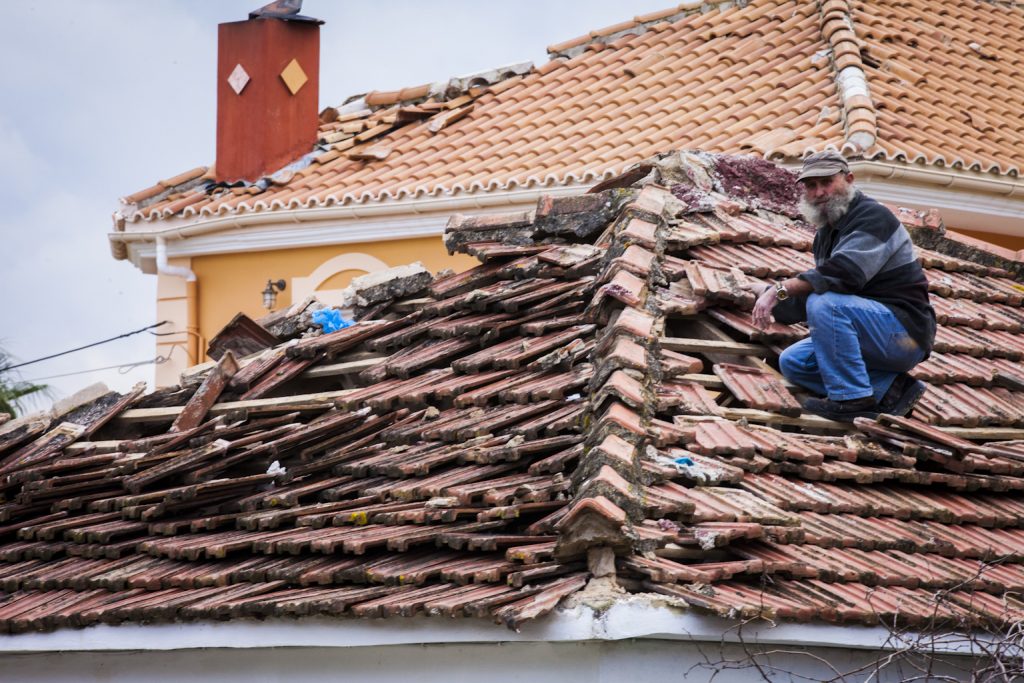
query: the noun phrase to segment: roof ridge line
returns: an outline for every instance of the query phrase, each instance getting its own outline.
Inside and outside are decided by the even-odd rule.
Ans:
[[[750,0],[688,0],[672,8],[636,16],[632,19],[600,29],[594,30],[578,37],[548,46],[547,51],[550,60],[561,59],[572,59],[588,49],[592,45],[610,43],[628,35],[643,35],[651,26],[664,22],[674,22],[692,15],[708,12],[712,9],[722,9],[732,6],[746,6]]]
[[[479,70],[459,76],[453,76],[443,80],[388,91],[372,90],[360,95],[349,96],[343,104],[336,108],[340,111],[344,107],[354,107],[361,104],[373,110],[396,105],[411,105],[434,97],[440,102],[446,102],[471,93],[474,88],[486,89],[510,79],[525,76],[534,70],[534,62],[527,60]]]
[[[574,556],[585,551],[592,576],[599,578],[615,573],[605,569],[601,558],[627,553],[651,542],[638,529],[644,518],[644,490],[652,474],[646,469],[655,464],[647,451],[678,435],[669,425],[659,424],[652,401],[662,376],[660,340],[667,316],[658,303],[657,293],[668,284],[663,269],[667,226],[665,210],[675,200],[667,188],[649,185],[642,188],[614,189],[582,196],[574,201],[619,204],[597,246],[605,245],[606,252],[596,278],[587,316],[601,327],[591,356],[595,371],[587,390],[584,451],[574,475],[575,491],[564,517],[558,523],[560,535],[555,555]]]
[[[856,34],[849,0],[818,0],[822,36],[829,45],[832,53],[832,63],[836,76],[836,82],[843,109],[846,144],[859,154],[876,145],[878,135],[877,112],[871,96],[863,61],[860,52],[860,42]]]

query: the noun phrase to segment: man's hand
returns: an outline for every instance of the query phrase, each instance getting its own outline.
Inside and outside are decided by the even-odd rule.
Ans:
[[[752,314],[752,320],[755,325],[763,329],[771,325],[772,321],[771,315],[774,308],[778,301],[777,295],[773,285],[767,285],[756,299]]]

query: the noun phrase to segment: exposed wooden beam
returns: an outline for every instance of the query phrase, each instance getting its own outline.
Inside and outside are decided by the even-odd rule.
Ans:
[[[732,356],[741,356],[738,362],[778,374],[763,358],[778,354],[763,344],[752,344],[757,349],[752,353],[743,354],[738,352],[726,351],[721,353],[703,352],[707,359],[713,363],[730,362],[737,362]],[[705,314],[687,323],[688,336],[697,339],[736,344],[732,337],[723,330],[718,322],[710,320]]]
[[[976,427],[972,428],[962,427],[938,427],[940,430],[957,437],[970,440],[1013,440],[1024,439],[1024,429],[1007,427]]]
[[[104,441],[81,441],[66,446],[63,450],[64,455],[71,456],[78,456],[86,453],[97,454],[118,453],[121,440],[106,440]]]
[[[694,373],[678,376],[677,379],[696,383],[710,389],[725,389],[724,385],[720,378],[716,375]],[[794,390],[803,390],[782,377],[781,381],[787,389]]]
[[[354,374],[358,373],[365,369],[373,367],[385,361],[388,357],[377,357],[315,366],[305,371],[302,375],[303,378],[313,379]]]
[[[392,309],[401,313],[408,313],[413,312],[425,305],[435,302],[437,300],[427,297],[423,298],[408,299],[397,301],[392,304]]]
[[[753,409],[722,407],[722,415],[728,419],[734,420],[745,419],[750,422],[836,430],[851,432],[857,430],[852,424],[834,421],[807,413],[794,417],[789,417],[775,413]],[[1024,439],[1024,429],[1007,427],[936,427],[941,431],[952,436],[970,440],[1009,440]]]
[[[731,341],[665,337],[660,340],[661,348],[686,353],[707,353],[762,357],[769,354],[768,349],[762,345]]]
[[[844,431],[855,431],[853,425],[846,423],[830,420],[811,414],[805,413],[798,416],[787,416],[767,411],[745,408],[722,407],[721,411],[724,417],[731,420],[745,419],[750,422],[755,422],[765,424],[772,424]]]
[[[301,395],[219,403],[210,408],[209,415],[217,415],[237,411],[246,411],[252,414],[259,414],[286,411],[306,411],[327,409],[333,400],[351,393],[354,389],[332,391]],[[128,423],[173,421],[182,410],[183,406],[159,408],[134,409],[126,411],[117,418]]]

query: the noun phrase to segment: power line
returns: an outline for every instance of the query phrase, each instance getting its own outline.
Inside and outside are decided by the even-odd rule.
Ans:
[[[0,373],[40,362],[62,356],[117,340],[147,331],[166,324],[170,321],[162,321],[158,323],[113,337],[50,355],[22,363],[8,365],[0,369]]]
[[[101,371],[115,369],[125,373],[139,366],[151,364],[161,364],[169,359],[161,355],[153,359],[145,360],[132,363],[107,366],[41,377],[24,380],[24,382],[31,383]]]

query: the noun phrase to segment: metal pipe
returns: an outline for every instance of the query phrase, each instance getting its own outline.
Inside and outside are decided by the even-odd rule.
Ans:
[[[184,278],[188,282],[196,282],[196,275],[192,270],[183,266],[169,266],[166,247],[166,237],[162,235],[156,235],[156,262],[158,274]]]
[[[1024,181],[997,178],[971,177],[959,172],[926,168],[918,168],[877,161],[853,161],[850,165],[855,174],[863,172],[867,175],[883,179],[902,180],[985,194],[1012,197],[1024,196]]]

